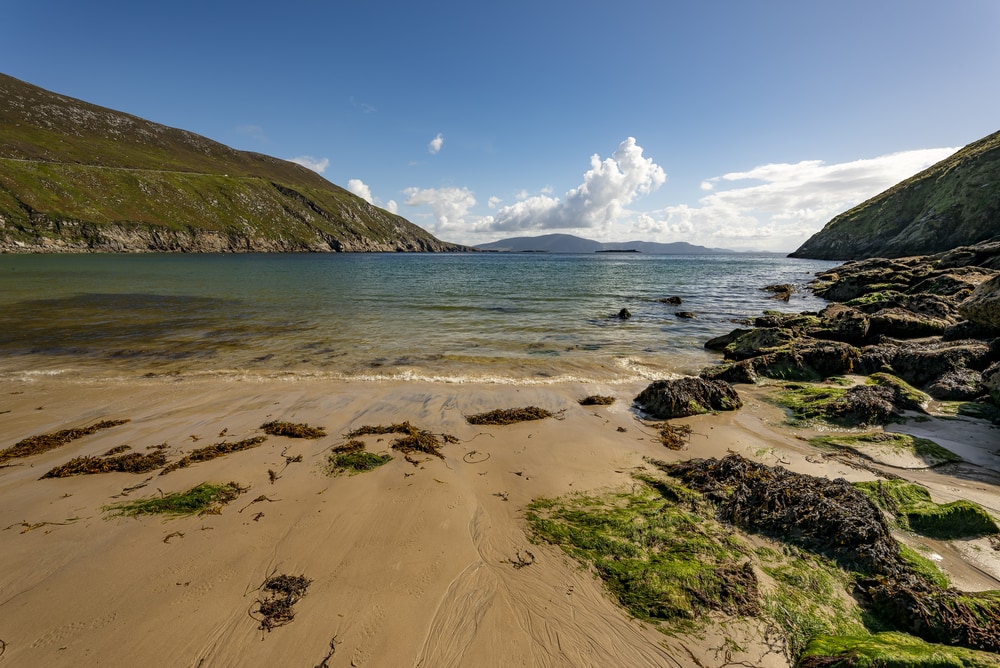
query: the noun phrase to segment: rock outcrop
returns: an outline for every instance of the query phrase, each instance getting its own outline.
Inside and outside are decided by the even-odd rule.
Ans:
[[[53,93],[0,74],[0,252],[273,252],[446,251],[467,249],[441,241],[405,219],[373,205],[300,165],[255,153],[239,151],[197,135]]]
[[[742,402],[736,392],[729,383],[719,380],[707,381],[693,376],[671,380],[658,380],[653,382],[635,398],[635,403],[649,416],[658,419],[669,419],[725,410],[736,410],[742,406]]]
[[[791,257],[838,260],[846,260],[877,257],[890,258],[938,253],[954,248],[974,244],[1000,236],[1000,131],[967,146],[948,158],[835,218],[793,253]]]
[[[1000,272],[1000,243],[993,242],[955,249],[937,255],[891,259],[878,258],[848,263],[819,274],[811,286],[816,294],[835,301],[818,313],[786,314],[772,312],[747,322],[752,328],[741,328],[707,342],[705,347],[723,352],[725,363],[702,370],[701,378],[748,384],[764,378],[811,382],[845,374],[891,374],[941,400],[969,401],[991,397],[997,403],[1000,356]],[[901,407],[899,392],[888,398],[886,389],[857,391],[873,418]]]

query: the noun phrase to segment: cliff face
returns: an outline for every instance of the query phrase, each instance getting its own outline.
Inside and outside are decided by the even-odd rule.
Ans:
[[[197,135],[63,96],[0,74],[0,252],[133,252],[156,251],[209,252],[277,252],[452,251],[464,248],[443,242],[403,218],[372,205],[297,164],[256,153],[239,151]]]
[[[967,146],[952,156],[835,218],[794,252],[790,257],[837,260],[847,260],[877,257],[898,257],[938,253],[1000,236],[1000,131]]]

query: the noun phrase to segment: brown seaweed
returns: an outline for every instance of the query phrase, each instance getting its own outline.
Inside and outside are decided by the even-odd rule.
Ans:
[[[234,452],[241,451],[257,447],[267,439],[263,435],[236,442],[222,442],[193,451],[179,460],[168,465],[161,471],[160,475],[164,475],[178,469],[187,467],[195,463],[211,460]]]
[[[584,406],[607,405],[612,405],[615,401],[615,397],[602,395],[591,395],[579,400],[579,404]]]
[[[165,465],[167,460],[166,456],[160,450],[149,454],[138,453],[132,452],[118,455],[95,457],[86,456],[75,458],[64,464],[56,467],[44,474],[40,479],[51,478],[60,478],[78,475],[107,473],[112,472],[122,472],[138,474],[152,471]],[[118,450],[114,447],[109,453]]]
[[[693,429],[688,425],[674,425],[665,422],[659,426],[659,437],[662,444],[672,450],[681,450],[689,441]]]
[[[458,443],[458,438],[444,433],[440,439],[433,433],[417,428],[407,421],[386,426],[382,425],[373,426],[367,425],[351,431],[346,436],[349,441],[344,447],[359,436],[372,435],[395,434],[399,435],[391,444],[392,448],[406,454],[414,452],[422,452],[444,459],[439,449],[442,444],[442,439],[446,443]]]
[[[10,447],[0,451],[0,464],[11,459],[20,458],[43,453],[66,444],[72,441],[92,434],[98,431],[123,424],[129,422],[128,418],[119,420],[107,420],[85,427],[75,428],[29,437],[22,440]]]
[[[499,409],[478,414],[465,416],[467,421],[473,425],[507,425],[525,421],[541,420],[546,418],[553,417],[552,413],[544,409],[533,406],[510,409]]]
[[[307,424],[299,424],[282,421],[272,421],[264,424],[260,427],[266,434],[274,436],[283,436],[295,438],[317,439],[326,436],[325,430],[320,427],[312,427]]]
[[[303,575],[295,576],[281,574],[269,576],[257,590],[261,593],[250,612],[251,617],[259,622],[259,629],[268,632],[291,622],[294,618],[293,606],[304,596],[311,581]]]

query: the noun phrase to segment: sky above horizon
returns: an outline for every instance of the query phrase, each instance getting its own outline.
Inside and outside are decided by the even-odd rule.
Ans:
[[[1000,128],[1000,0],[691,1],[617,0],[398,3],[364,0],[347,3],[289,0],[283,3],[177,0],[170,3],[35,1],[5,3],[0,71],[49,90],[207,136],[228,145],[299,162],[373,203],[400,214],[446,241],[474,245],[508,237],[566,233],[602,241],[674,241],[741,250],[792,251],[835,216]]]

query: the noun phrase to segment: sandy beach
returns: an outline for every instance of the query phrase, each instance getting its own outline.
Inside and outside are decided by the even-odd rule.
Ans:
[[[532,386],[309,380],[228,380],[161,377],[123,380],[40,377],[0,380],[0,449],[29,436],[119,419],[130,420],[36,456],[10,460],[0,471],[0,666],[655,666],[788,665],[784,657],[766,649],[762,631],[752,621],[713,625],[694,635],[672,636],[629,616],[605,591],[600,581],[556,547],[528,541],[524,508],[532,499],[629,487],[646,457],[670,460],[738,454],[810,474],[870,481],[874,474],[822,456],[800,437],[809,433],[782,425],[782,410],[762,400],[764,389],[738,386],[746,405],[737,412],[677,420],[692,427],[691,443],[682,452],[666,450],[630,408],[632,399],[645,385],[606,387],[576,384]],[[270,435],[261,446],[162,475],[115,473],[40,480],[52,467],[125,444],[140,452],[164,443],[171,460],[207,444],[262,435],[261,424],[274,419],[323,427],[328,435],[315,441]],[[957,442],[968,465],[952,476],[929,470],[894,470],[928,487],[938,502],[968,497],[1000,516],[999,432],[982,421],[916,422],[894,427]],[[416,464],[389,450],[390,437],[366,436],[369,451],[392,453],[393,461],[369,473],[332,477],[323,473],[327,457],[353,428],[403,422],[458,439],[442,447],[443,458],[411,455]],[[183,491],[203,482],[237,482],[247,490],[220,513],[177,518],[112,516],[102,508],[118,501]],[[919,539],[957,586],[970,590],[1000,589],[1000,560],[986,539],[959,546]],[[276,573],[307,577],[311,582],[288,624],[265,631],[254,613],[264,580]],[[464,415],[528,405],[546,408],[556,417],[506,426],[472,426]],[[612,406],[580,406],[578,400],[594,393],[617,397]],[[726,652],[725,639],[736,638],[743,652]]]

